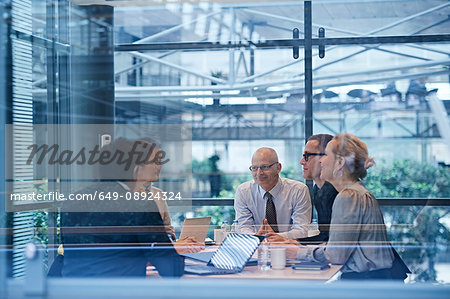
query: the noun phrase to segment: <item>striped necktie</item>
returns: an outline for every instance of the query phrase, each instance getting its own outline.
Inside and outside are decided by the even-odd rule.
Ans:
[[[272,199],[272,195],[268,192],[266,192],[265,195],[266,198],[267,196],[266,209],[266,218],[268,222],[272,228],[274,232],[278,233],[277,221],[276,210],[274,203]]]

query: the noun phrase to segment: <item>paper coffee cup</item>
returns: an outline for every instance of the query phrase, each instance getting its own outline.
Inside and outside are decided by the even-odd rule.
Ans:
[[[272,269],[277,270],[281,270],[285,268],[286,264],[286,248],[275,247],[270,249],[271,261],[271,265]]]
[[[222,243],[224,239],[224,233],[222,229],[214,229],[214,243],[215,241],[216,245],[218,245]]]

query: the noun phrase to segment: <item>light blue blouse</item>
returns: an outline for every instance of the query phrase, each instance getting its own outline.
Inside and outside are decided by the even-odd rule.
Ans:
[[[298,257],[300,259],[322,262],[330,262],[334,264],[343,264],[341,272],[362,272],[388,268],[391,268],[394,258],[388,238],[382,214],[376,199],[359,181],[342,190],[337,196],[333,205],[330,229],[330,235],[329,240],[326,246],[308,246],[307,252],[299,252]]]

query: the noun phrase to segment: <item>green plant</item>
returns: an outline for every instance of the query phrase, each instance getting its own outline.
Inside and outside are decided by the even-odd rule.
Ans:
[[[373,170],[369,170],[368,176],[365,180],[366,185],[376,197],[386,197],[399,198],[404,197],[435,198],[439,197],[448,198],[450,195],[450,169],[430,164],[420,163],[409,160],[404,160],[400,161],[395,161],[390,165],[385,165],[377,167]]]
[[[48,212],[44,210],[39,210],[34,213],[33,221],[34,233],[34,239],[46,247],[48,243]],[[38,182],[34,184],[34,192],[37,194],[43,194],[48,193],[48,182],[45,178],[44,180]]]
[[[298,166],[290,165],[286,165],[288,166],[283,166],[281,171],[280,173],[280,177],[283,178],[287,178],[299,181],[304,181],[304,180],[301,174],[300,169]]]
[[[210,216],[211,218],[211,225],[215,227],[219,227],[223,222],[224,221],[228,221],[229,224],[233,224],[232,223],[235,218],[235,211],[233,206],[205,206],[207,207],[202,207],[197,210],[197,213],[198,217],[203,217]]]
[[[415,281],[436,281],[435,265],[441,248],[446,249],[450,238],[450,232],[444,220],[449,215],[450,209],[445,207],[409,206],[386,206],[382,207],[384,218],[388,228],[389,237],[392,243],[398,247],[400,254],[415,275]],[[429,164],[418,163],[410,160],[395,161],[389,165],[382,165],[370,170],[368,176],[365,180],[365,186],[378,198],[382,197],[395,198],[400,201],[404,198],[450,198],[450,169]]]

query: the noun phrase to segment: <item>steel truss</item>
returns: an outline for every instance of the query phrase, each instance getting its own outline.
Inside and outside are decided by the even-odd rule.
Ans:
[[[450,42],[450,34],[419,35],[425,30],[446,22],[450,18],[437,20],[431,24],[426,24],[408,35],[396,36],[375,36],[387,30],[448,7],[450,3],[444,3],[367,32],[362,33],[314,23],[305,16],[304,21],[246,8],[239,10],[251,14],[292,22],[293,27],[310,24],[309,38],[268,40],[261,41],[255,38],[255,26],[264,26],[268,24],[242,23],[236,15],[238,9],[231,6],[214,11],[207,11],[204,15],[133,43],[116,45],[115,49],[117,53],[127,53],[141,59],[137,64],[121,71],[115,75],[146,66],[150,61],[178,71],[182,75],[198,77],[202,85],[152,86],[126,86],[116,87],[116,100],[124,105],[131,105],[137,100],[142,105],[162,104],[172,108],[171,121],[187,122],[186,115],[191,114],[195,140],[296,139],[304,138],[312,133],[312,118],[306,121],[306,134],[292,126],[300,126],[304,123],[305,103],[301,102],[304,94],[307,106],[311,104],[312,88],[304,90],[305,72],[300,72],[291,78],[263,81],[257,80],[296,64],[305,63],[305,57],[255,74],[252,57],[255,51],[296,47],[311,47],[313,51],[312,56],[317,55],[316,46],[326,46],[326,54],[341,46],[358,46],[363,47],[329,63],[321,63],[310,70],[313,74],[336,63],[345,61],[372,50],[417,60],[419,62],[395,67],[382,67],[355,72],[314,75],[314,89],[326,89],[331,87],[382,82],[449,74],[450,59],[435,60],[398,49],[393,50],[382,46],[396,44],[403,44],[408,47],[438,54],[450,56],[450,52],[434,48],[428,45]],[[426,103],[421,106],[409,107],[407,103],[378,102],[366,103],[320,103],[314,104],[314,124],[333,134],[344,130],[357,132],[368,123],[349,126],[347,109],[355,109],[359,112],[370,116],[377,127],[377,136],[366,135],[366,138],[380,137],[411,138],[438,138],[439,134]],[[169,62],[161,57],[189,50],[194,51],[229,51],[228,78],[219,78]],[[194,42],[155,42],[159,38],[200,21],[207,20],[208,24],[215,22],[219,23],[218,42],[212,42],[207,39]],[[220,105],[220,99],[250,97],[257,97],[261,102],[260,108],[255,108],[250,105]],[[311,29],[322,27],[327,31],[339,32],[351,36],[335,38],[318,38]],[[202,106],[184,102],[190,98],[195,99],[215,98],[215,105]],[[403,133],[398,136],[389,136],[382,132],[387,123],[401,128]],[[286,104],[268,104],[263,101],[272,98],[285,98]],[[414,119],[412,128],[403,115],[398,117],[399,110],[408,115],[408,120]],[[228,39],[224,40],[220,35],[225,25],[228,32]],[[238,77],[238,69],[244,65],[245,77]],[[330,118],[326,116],[328,112],[337,113],[338,118]],[[230,24],[224,24],[224,14],[229,14]],[[151,52],[165,53],[156,58]],[[235,53],[239,54],[237,64]],[[290,97],[297,100],[289,102]],[[306,9],[309,1],[305,1]],[[288,30],[293,28],[278,28]],[[149,115],[149,121],[154,116]],[[312,115],[312,111],[306,115]]]

